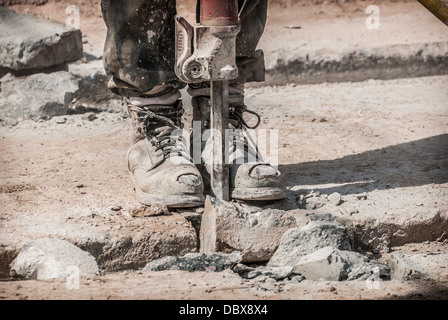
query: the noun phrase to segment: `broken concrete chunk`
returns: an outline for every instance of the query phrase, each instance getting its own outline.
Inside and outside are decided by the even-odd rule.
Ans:
[[[32,241],[25,244],[17,257],[12,263],[10,272],[11,276],[23,279],[43,279],[66,278],[73,274],[78,274],[82,276],[91,276],[99,274],[99,269],[95,259],[92,255],[87,252],[80,249],[67,241],[49,238],[44,238]]]
[[[317,280],[340,281],[348,278],[348,270],[350,266],[348,261],[341,255],[341,251],[331,247],[325,247],[307,255],[301,257],[294,266],[293,272],[301,274],[308,280]]]
[[[241,263],[239,263],[233,267],[232,270],[239,275],[244,278],[249,278],[247,277],[249,273],[255,271],[256,269],[257,268],[250,267]],[[258,273],[257,276],[259,275]]]
[[[388,265],[392,267],[391,279],[396,280],[408,280],[413,277],[421,275],[423,272],[423,268],[411,260],[410,256],[401,252],[398,252],[391,255],[387,260]]]
[[[23,70],[37,69],[37,70],[60,65],[80,59],[83,53],[82,40],[82,35],[80,30],[74,29],[69,29],[64,25],[60,23],[47,20],[39,19],[29,15],[21,15],[12,10],[0,7],[0,28],[1,32],[0,41],[0,67],[11,69],[16,71]]]
[[[374,281],[387,280],[391,280],[391,269],[386,265],[374,260],[373,260],[353,266],[352,267],[347,280],[365,280],[369,279]]]
[[[165,204],[156,203],[149,206],[143,206],[139,208],[132,210],[131,216],[134,217],[147,217],[164,215],[168,215],[169,211]]]
[[[285,231],[298,226],[298,221],[302,221],[303,225],[310,220],[307,215],[306,219],[296,219],[295,215],[306,215],[298,210],[286,211],[275,209],[261,209],[257,212],[249,213],[239,204],[222,201],[214,198],[207,197],[200,233],[200,242],[201,246],[200,251],[204,253],[241,251],[243,262],[260,262],[267,261],[274,253],[280,243],[280,240]]]
[[[237,264],[232,270],[243,278],[248,279],[253,279],[262,276],[267,278],[271,278],[277,280],[281,280],[287,278],[293,274],[293,266],[275,267],[259,267],[255,268],[247,266],[243,264]]]
[[[309,280],[319,280],[321,279],[331,281],[354,280],[365,280],[372,277],[377,281],[390,279],[390,268],[387,266],[376,261],[370,261],[362,254],[350,251],[343,251],[330,247],[326,247],[309,254],[301,257],[293,269],[293,274],[300,274]]]
[[[175,257],[171,256],[155,260],[150,262],[144,267],[143,271],[152,271],[175,270],[180,270],[193,272],[196,271],[213,271],[217,272],[232,268],[236,265],[241,262],[241,254],[237,252],[230,253],[232,254],[217,253],[209,254],[209,255],[201,253],[189,253],[180,257]]]
[[[78,89],[78,83],[79,79],[65,71],[61,71],[49,74],[40,73],[24,78],[17,78],[7,81],[1,83],[0,100],[1,109],[0,110],[0,116],[14,119],[25,118],[47,118],[67,114],[68,107]]]
[[[288,277],[293,274],[293,267],[291,266],[285,266],[281,267],[271,267],[263,268],[259,270],[261,275],[264,276],[278,280],[284,279]]]
[[[269,267],[278,266],[294,265],[299,262],[300,257],[314,252],[328,246],[341,250],[351,250],[349,239],[347,235],[345,227],[333,219],[330,214],[322,214],[309,217],[312,220],[305,226],[301,228],[294,228],[289,230],[282,236],[280,245],[268,264]]]

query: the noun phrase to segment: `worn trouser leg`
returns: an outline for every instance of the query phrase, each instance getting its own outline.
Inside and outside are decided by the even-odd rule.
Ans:
[[[143,96],[158,85],[165,84],[180,88],[184,85],[177,78],[174,71],[175,57],[175,42],[174,17],[176,13],[175,0],[102,0],[102,6],[103,16],[108,29],[104,52],[104,62],[107,73],[112,76],[109,87],[112,92],[124,96]],[[239,68],[239,77],[235,82],[241,83],[264,80],[264,59],[261,50],[255,51],[266,24],[267,0],[253,0],[248,2],[241,14],[242,29],[237,38],[237,64]],[[244,0],[239,0],[240,7],[243,4]]]
[[[264,55],[262,50],[256,50],[257,46],[265,28],[267,16],[268,0],[249,0],[241,13],[241,30],[236,39],[236,50],[237,64],[239,71],[239,78],[232,82],[238,83],[255,82],[265,81],[265,72]],[[245,0],[239,0],[239,4],[241,7]]]
[[[106,71],[112,78],[109,84],[109,89],[116,94],[124,96],[141,96],[160,84],[171,84],[175,86],[180,86],[174,71],[175,35],[175,25],[174,18],[176,14],[176,0],[159,1],[155,0],[102,0],[101,4],[104,19],[107,26],[107,36],[104,51],[104,63]]]

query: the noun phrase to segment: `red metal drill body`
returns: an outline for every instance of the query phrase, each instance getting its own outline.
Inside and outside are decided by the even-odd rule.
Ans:
[[[236,37],[240,29],[239,23],[238,0],[200,0],[200,25],[192,26],[182,17],[176,17],[176,73],[180,79],[188,83],[196,83],[205,82],[210,83],[211,128],[212,148],[211,192],[217,199],[230,200],[228,145],[225,134],[229,124],[229,81],[238,78],[238,69],[236,63],[236,54],[235,49]]]
[[[208,26],[221,26],[238,25],[238,0],[200,0],[200,21],[201,25]]]

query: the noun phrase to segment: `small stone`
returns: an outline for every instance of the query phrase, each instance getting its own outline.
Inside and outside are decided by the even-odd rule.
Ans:
[[[63,117],[65,118],[61,118],[59,117],[55,120],[56,124],[65,124],[67,122],[67,118]]]
[[[147,217],[164,215],[168,215],[169,211],[166,205],[164,204],[159,203],[155,203],[150,206],[144,206],[140,208],[136,209],[133,210],[131,214],[132,217]]]
[[[255,271],[256,269],[245,265],[240,263],[239,263],[233,267],[232,270],[239,275],[244,278],[248,278],[248,274]],[[258,273],[257,275],[259,275]],[[254,278],[253,276],[252,278]]]
[[[247,279],[253,279],[258,277],[262,275],[262,274],[261,270],[256,270],[249,272],[247,275]]]
[[[83,188],[86,187],[82,184],[79,184],[75,187],[79,188]]]
[[[357,199],[360,200],[367,200],[367,193],[363,193],[361,194],[356,196]]]
[[[328,196],[328,201],[329,199],[330,203],[336,206],[340,205],[342,203],[341,196],[338,192],[335,192]]]
[[[302,275],[295,275],[290,277],[290,282],[293,283],[299,283],[305,280],[305,277]]]
[[[269,291],[274,291],[276,288],[276,280],[275,280],[271,278],[267,278],[264,282],[260,282],[258,285],[258,287],[264,290]]]
[[[250,218],[249,221],[250,226],[252,227],[258,224],[258,220],[255,218]]]
[[[97,119],[97,115],[94,113],[87,113],[83,115],[82,118],[83,120],[92,121],[96,119]]]

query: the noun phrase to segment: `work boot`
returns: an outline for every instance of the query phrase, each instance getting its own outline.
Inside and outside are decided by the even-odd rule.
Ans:
[[[129,98],[125,101],[134,126],[133,145],[127,154],[130,177],[135,189],[137,201],[150,206],[154,203],[163,203],[168,207],[175,208],[201,206],[204,202],[202,177],[192,160],[183,140],[181,129],[181,119],[183,112],[182,104],[179,91],[169,88],[157,94],[142,98]]]
[[[264,162],[257,146],[256,146],[248,133],[247,129],[254,129],[258,127],[261,121],[260,116],[256,113],[247,109],[244,103],[244,85],[232,85],[229,89],[229,129],[234,129],[232,139],[229,144],[229,159],[233,159],[229,167],[230,174],[229,175],[230,195],[232,199],[247,200],[274,200],[286,198],[286,193],[280,185],[281,172],[268,163]],[[212,140],[210,137],[210,126],[210,89],[207,83],[196,85],[190,83],[188,91],[192,97],[193,113],[193,121],[201,121],[201,131],[208,136],[203,137],[202,151],[201,155],[208,180],[212,169],[211,159],[212,149]],[[244,113],[249,113],[257,118],[257,123],[250,127],[244,119]]]

